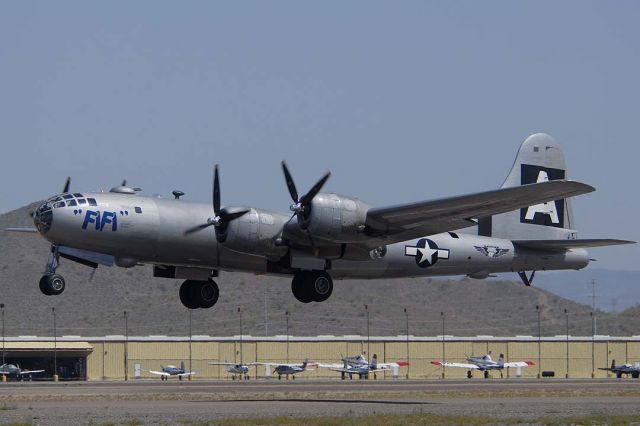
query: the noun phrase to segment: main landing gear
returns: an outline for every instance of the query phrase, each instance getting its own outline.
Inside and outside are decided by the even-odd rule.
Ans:
[[[214,280],[211,279],[206,281],[188,280],[184,281],[180,288],[179,294],[180,299],[184,306],[190,309],[204,308],[205,309],[210,308],[215,305],[219,297],[219,290],[218,286]]]
[[[39,282],[39,287],[42,293],[48,296],[59,295],[65,290],[65,281],[63,277],[55,272],[59,265],[59,254],[56,246],[52,246],[51,253],[48,260],[45,274],[41,278]]]
[[[309,303],[313,301],[318,302],[322,302],[326,300],[331,296],[333,288],[333,281],[330,275],[324,271],[312,270],[314,271],[300,271],[295,274],[291,286],[294,297],[299,301],[303,303]]]

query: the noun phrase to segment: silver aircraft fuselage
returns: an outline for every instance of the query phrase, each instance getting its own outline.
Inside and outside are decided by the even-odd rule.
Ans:
[[[50,198],[35,212],[34,218],[38,231],[54,245],[90,251],[112,256],[117,266],[130,267],[140,264],[168,265],[213,270],[242,271],[256,273],[290,274],[285,269],[273,267],[278,258],[286,255],[288,248],[272,242],[290,220],[290,214],[254,209],[232,223],[236,234],[251,236],[246,241],[261,241],[264,247],[254,244],[249,247],[217,242],[213,227],[200,232],[184,233],[189,229],[200,224],[213,213],[210,205],[179,200],[115,193],[83,193],[72,196],[63,194]],[[560,251],[531,250],[516,246],[508,239],[486,237],[464,232],[448,232],[385,246],[385,252],[380,255],[373,254],[366,260],[347,260],[336,257],[327,271],[334,279],[359,278],[381,278],[427,276],[466,275],[476,278],[485,278],[491,273],[533,270],[580,269],[586,267],[590,260],[585,249],[578,248]]]

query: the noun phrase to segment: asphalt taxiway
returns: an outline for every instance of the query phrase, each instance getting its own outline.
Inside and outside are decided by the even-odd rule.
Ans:
[[[533,420],[550,415],[556,418],[593,414],[635,415],[640,405],[640,381],[635,379],[577,380],[482,380],[408,381],[404,380],[390,381],[306,381],[176,381],[88,382],[20,382],[0,383],[0,423],[24,422],[42,424],[122,423],[131,421],[153,424],[174,424],[215,420],[225,418],[282,416],[306,417],[311,416],[347,416],[379,413],[394,414],[427,413],[462,416],[486,416],[499,420]]]

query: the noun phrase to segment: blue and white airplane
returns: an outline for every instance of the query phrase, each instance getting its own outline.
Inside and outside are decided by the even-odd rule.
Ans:
[[[187,371],[186,372],[183,361],[180,368],[172,365],[161,366],[161,371],[149,371],[151,374],[160,375],[162,380],[168,380],[169,377],[173,376],[177,376],[179,380],[183,380],[181,378],[195,375],[195,372]]]

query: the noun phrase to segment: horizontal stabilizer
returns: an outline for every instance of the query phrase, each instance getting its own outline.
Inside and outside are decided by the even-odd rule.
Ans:
[[[574,239],[572,240],[513,240],[513,244],[516,246],[533,249],[546,250],[565,250],[575,248],[590,248],[616,245],[635,244],[634,241],[611,239]]]

